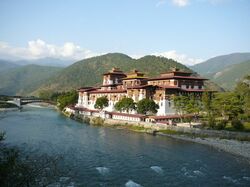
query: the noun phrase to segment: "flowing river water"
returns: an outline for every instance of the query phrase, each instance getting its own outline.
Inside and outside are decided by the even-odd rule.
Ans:
[[[50,186],[124,186],[128,187],[141,186],[210,186],[250,186],[250,164],[241,158],[221,151],[216,150],[211,147],[160,136],[155,136],[123,130],[101,127],[94,127],[86,124],[82,124],[65,117],[53,109],[45,108],[40,108],[24,107],[23,111],[0,113],[0,130],[5,131],[7,136],[5,142],[12,146],[16,146],[26,151],[35,150],[40,153],[52,156],[59,155],[63,156],[62,164],[67,173],[62,176],[58,176],[58,181]]]

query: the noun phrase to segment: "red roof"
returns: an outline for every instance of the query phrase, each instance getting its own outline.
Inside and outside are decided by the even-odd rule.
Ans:
[[[98,110],[89,109],[81,107],[75,107],[76,110],[81,111],[94,112],[98,112]]]
[[[128,89],[139,89],[149,87],[153,87],[153,85],[140,85],[136,86],[130,86],[126,88]]]
[[[158,87],[162,88],[171,89],[180,89],[180,87],[176,86],[171,86],[165,85],[167,86],[163,85],[164,86],[159,85]]]
[[[145,80],[149,78],[145,77],[125,77],[127,78],[123,78],[122,80],[126,80],[137,79],[145,79]]]
[[[73,110],[75,109],[75,106],[73,105],[68,105],[67,108],[69,108]]]
[[[81,88],[80,88],[76,91],[80,92],[84,92],[92,90],[96,90],[98,88],[92,87],[83,87]]]
[[[112,90],[97,90],[91,91],[88,93],[126,93],[127,91],[128,90],[120,89],[116,89]]]
[[[149,81],[156,80],[172,79],[183,79],[198,80],[208,80],[208,79],[200,77],[188,76],[164,76],[166,77],[163,76],[161,77],[157,77],[148,79]]]
[[[118,85],[122,85],[122,83],[115,83],[117,84],[113,84],[101,85],[101,87],[113,87]]]

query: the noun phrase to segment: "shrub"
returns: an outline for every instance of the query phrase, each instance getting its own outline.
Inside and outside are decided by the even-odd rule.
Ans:
[[[227,125],[227,121],[225,120],[221,120],[223,121],[220,121],[217,123],[215,128],[218,130],[222,130],[225,129],[226,125]]]
[[[214,129],[216,125],[215,120],[213,117],[210,117],[208,120],[208,126],[213,129]]]
[[[100,126],[104,125],[104,119],[101,118],[101,117],[97,117],[92,119],[92,124],[95,125]]]
[[[83,117],[83,122],[89,124],[90,122],[90,118],[88,117]]]
[[[241,121],[237,119],[233,119],[231,123],[232,127],[238,130],[240,130],[244,129],[244,126]]]

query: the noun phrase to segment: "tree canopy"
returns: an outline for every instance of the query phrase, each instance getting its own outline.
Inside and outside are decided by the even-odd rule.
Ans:
[[[147,98],[140,100],[137,104],[137,112],[141,114],[145,114],[152,113],[154,114],[157,113],[157,109],[159,109],[159,107],[153,100],[149,99],[145,99]]]
[[[102,109],[109,106],[109,101],[107,97],[105,96],[104,96],[97,98],[97,99],[95,103],[94,108],[102,110],[104,110]]]
[[[116,106],[114,106],[116,110],[121,112],[122,111],[126,111],[128,114],[129,110],[133,110],[136,109],[136,105],[133,99],[131,98],[125,98],[127,97],[123,98],[114,105]]]
[[[73,104],[75,104],[77,102],[78,96],[77,92],[75,90],[73,91],[68,92],[64,93],[61,93],[59,97],[58,95],[57,102],[57,104],[60,110],[61,110],[68,105]]]

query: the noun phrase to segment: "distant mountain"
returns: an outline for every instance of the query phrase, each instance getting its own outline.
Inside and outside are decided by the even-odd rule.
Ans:
[[[35,65],[25,65],[27,66],[22,66],[10,69],[0,73],[0,95],[25,95],[39,88],[46,80],[47,79],[53,75],[61,70],[61,68],[55,67],[51,67]]]
[[[84,86],[90,86],[97,85],[101,84],[102,80],[102,74],[108,71],[113,67],[117,67],[124,71],[124,72],[128,72],[134,69],[137,69],[145,73],[147,77],[157,76],[161,73],[168,70],[172,67],[176,67],[186,71],[193,72],[189,68],[173,60],[162,57],[150,56],[146,56],[136,60],[126,55],[118,53],[112,53],[108,54],[83,60],[75,63],[59,72],[39,88],[36,92],[37,93],[42,90],[60,91],[64,91],[78,88]]]
[[[10,69],[8,69],[0,73],[0,95],[38,95],[40,91],[44,90],[54,92],[60,92],[78,88],[84,86],[99,86],[102,82],[102,74],[108,71],[114,67],[118,67],[126,73],[131,71],[134,69],[144,72],[147,77],[157,76],[162,72],[170,70],[170,68],[175,67],[187,71],[192,72],[192,70],[185,66],[173,60],[162,57],[150,56],[146,56],[139,59],[134,59],[126,55],[118,53],[111,53],[108,54],[79,61],[65,68],[47,66],[33,65],[24,65]],[[212,82],[207,82],[208,87],[217,90],[221,90],[221,88]]]
[[[210,79],[224,88],[228,90],[232,90],[236,85],[236,83],[240,81],[243,78],[248,75],[250,75],[250,60],[248,61],[237,64],[233,64],[235,65],[228,66],[224,69],[213,74],[208,75],[208,79],[209,77]]]
[[[223,70],[229,66],[250,60],[250,53],[233,53],[233,54],[218,56],[210,59],[204,62],[190,67],[192,69],[200,74],[204,76],[211,74],[212,74],[223,71]]]
[[[6,70],[18,67],[19,65],[16,64],[5,60],[0,60],[0,72],[2,72]]]
[[[53,58],[52,58],[46,57],[48,58],[44,58],[33,60],[20,60],[15,62],[16,64],[23,65],[36,64],[34,65],[48,66],[61,67],[65,67],[70,65],[74,62],[71,60],[64,60]]]

